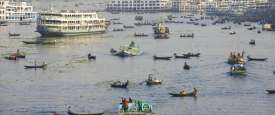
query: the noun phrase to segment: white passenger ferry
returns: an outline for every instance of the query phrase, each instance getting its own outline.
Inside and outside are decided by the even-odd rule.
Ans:
[[[35,12],[33,12],[33,8],[32,6],[27,4],[27,2],[20,2],[5,0],[0,0],[0,21],[3,22],[19,22],[24,21],[31,22],[35,22],[36,20],[37,13]]]
[[[105,18],[100,18],[97,13],[93,12],[72,11],[64,10],[63,11],[57,12],[49,11],[51,12],[45,12],[39,13],[38,19],[37,22],[37,32],[38,32],[43,36],[56,36],[75,35],[79,35],[97,33],[104,33],[107,27],[105,23]]]

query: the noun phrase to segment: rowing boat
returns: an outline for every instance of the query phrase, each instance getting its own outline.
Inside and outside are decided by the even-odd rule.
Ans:
[[[185,56],[194,57],[199,57],[200,55],[200,53],[190,53],[190,52],[186,54],[182,54]]]
[[[275,94],[275,90],[265,90],[270,94]]]
[[[58,42],[56,40],[50,41],[42,41],[36,40],[38,41],[22,41],[23,43],[28,44],[37,44],[48,45],[55,44]]]
[[[190,57],[191,56],[183,55],[177,55],[175,52],[174,54],[175,59],[176,58],[180,58],[189,59]]]
[[[176,97],[181,97],[194,96],[195,98],[196,95],[192,92],[190,93],[183,94],[175,93],[169,93],[171,96]]]
[[[88,57],[88,59],[91,60],[91,59],[95,60],[96,58],[96,56],[95,55],[91,55],[89,52]]]
[[[48,65],[47,64],[43,64],[41,65],[36,65],[32,66],[28,65],[24,65],[25,69],[31,69],[34,68],[32,69],[40,68],[44,68]]]
[[[269,58],[253,58],[249,56],[247,56],[248,61],[265,61]]]
[[[153,85],[159,85],[163,82],[161,81],[163,80],[153,79],[152,75],[154,74],[149,74],[148,77],[149,78],[145,81],[148,86]]]
[[[111,85],[110,86],[114,88],[127,88],[127,87],[129,83],[128,79],[125,83],[121,82],[122,81],[118,81],[111,83]]]
[[[157,56],[153,56],[154,60],[169,60],[173,57],[169,56],[162,56],[164,57]]]
[[[4,59],[11,60],[17,60],[17,57],[15,56],[7,56],[3,58],[6,58]]]
[[[195,88],[193,89],[195,90],[189,93],[168,93],[173,97],[184,97],[191,96],[196,97],[197,95],[197,89]]]

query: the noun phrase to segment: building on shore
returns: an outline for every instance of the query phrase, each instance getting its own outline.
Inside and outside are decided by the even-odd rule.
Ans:
[[[33,12],[33,8],[32,6],[27,4],[27,2],[17,2],[6,0],[0,0],[0,21],[14,22],[27,21],[35,22],[36,20],[36,14],[38,13]]]
[[[172,7],[172,3],[171,0],[110,0],[106,5],[106,10],[109,11],[114,11],[131,12],[140,12],[138,11],[147,12],[164,11],[170,11]]]
[[[39,13],[39,15],[37,21],[37,32],[38,32],[43,36],[57,36],[78,35],[84,35],[98,33],[103,33],[105,32],[107,27],[105,22],[105,18],[100,18],[97,13],[93,12],[85,11],[71,11],[63,10],[65,11],[56,12],[52,11]]]
[[[271,6],[275,6],[274,2],[275,0],[172,0],[172,11],[185,12],[202,13],[206,13],[225,12],[235,14],[242,14],[248,10],[255,9],[267,9],[273,7]],[[273,1],[272,3],[270,2]]]
[[[217,9],[216,11],[220,12],[224,12],[237,15],[242,15],[249,10],[262,9],[266,9],[271,7],[271,3],[270,5],[269,0],[211,0],[207,2],[211,2],[209,3],[213,4],[213,8]]]

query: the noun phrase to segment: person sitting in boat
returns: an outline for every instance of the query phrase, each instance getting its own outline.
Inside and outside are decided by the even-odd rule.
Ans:
[[[242,51],[242,55],[240,56],[244,57],[245,51]]]
[[[196,97],[198,90],[195,88],[193,88],[193,92]]]
[[[135,47],[135,44],[132,40],[129,46],[130,47]]]
[[[122,103],[122,107],[124,111],[127,111],[128,109],[128,103],[129,103],[127,99],[125,98],[123,98]]]
[[[142,103],[139,99],[137,103],[138,105],[138,111],[142,111]]]
[[[186,92],[187,91],[183,90],[181,91],[180,92],[181,96],[182,95],[186,94]]]
[[[153,74],[149,74],[148,79],[148,81],[152,81],[153,80],[152,75]]]
[[[231,70],[234,71],[235,69],[234,65],[232,68],[231,66]]]
[[[186,63],[188,62],[184,62],[184,67],[188,67],[187,68],[190,66]]]
[[[129,103],[133,103],[133,99],[132,101],[131,97],[129,97]]]
[[[129,83],[129,80],[127,80],[125,84],[125,85]]]
[[[95,59],[96,57],[91,55],[91,53],[88,53],[88,60]]]

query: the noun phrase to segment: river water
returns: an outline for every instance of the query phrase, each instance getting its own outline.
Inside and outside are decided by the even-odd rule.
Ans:
[[[17,24],[10,24],[6,27],[1,27],[0,38],[0,55],[2,57],[8,53],[12,53],[19,49],[27,53],[26,59],[22,59],[15,61],[0,59],[0,115],[49,115],[55,111],[65,114],[68,106],[72,106],[72,111],[85,112],[95,112],[106,111],[107,114],[114,114],[116,104],[120,102],[121,97],[130,97],[145,100],[153,105],[153,111],[160,115],[244,115],[248,114],[253,115],[273,115],[275,111],[275,95],[270,95],[265,92],[265,89],[275,89],[275,77],[272,72],[275,68],[274,62],[275,58],[274,50],[275,46],[274,32],[268,32],[264,31],[260,34],[257,34],[256,30],[250,31],[245,26],[229,23],[218,25],[211,25],[211,20],[202,20],[209,25],[204,27],[187,24],[167,24],[171,32],[170,39],[159,39],[157,40],[153,38],[153,31],[151,26],[142,26],[120,32],[113,32],[112,28],[122,28],[122,25],[111,25],[106,33],[94,35],[51,38],[45,39],[55,39],[59,43],[55,45],[27,45],[21,42],[25,40],[34,40],[40,36],[35,30],[35,24],[28,26],[21,26]],[[247,76],[241,77],[233,77],[228,74],[230,66],[226,62],[228,56],[231,51],[244,51],[250,55],[260,57],[268,57],[268,61],[262,62],[247,62],[246,67],[248,72]],[[129,58],[121,58],[113,56],[109,53],[110,48],[118,48],[122,45],[127,45],[133,40],[144,51],[143,55]],[[189,59],[173,59],[169,61],[154,61],[152,55],[171,56],[175,53],[181,54],[187,52],[200,52],[202,57]],[[127,25],[133,25],[136,14],[132,13],[111,14],[104,12],[99,13],[108,19],[115,18],[120,18],[117,22],[121,22]],[[138,14],[144,16],[145,20],[160,20],[165,19],[167,15],[172,14],[178,17],[176,20],[187,22],[187,19],[179,18],[182,14],[176,13],[151,13],[149,14]],[[178,98],[169,97],[169,92],[177,92],[183,89],[191,92],[193,87],[196,87],[199,91],[197,98],[190,97]],[[140,83],[145,80],[151,72],[159,79],[164,80],[162,85],[149,87]],[[24,69],[24,65],[33,64],[34,60],[40,62],[44,61],[49,64],[45,70],[28,70]],[[110,83],[114,80],[130,80],[130,85],[128,89],[116,89],[110,88]],[[236,31],[237,35],[229,35],[229,30],[221,30],[221,27],[232,25],[232,30]],[[195,33],[195,38],[179,38],[180,33]],[[149,34],[149,37],[137,38],[133,36],[134,32],[141,32]],[[93,61],[89,61],[85,58],[89,52],[96,54],[97,59]],[[8,32],[16,32],[22,35],[13,39],[8,37]],[[187,71],[182,68],[185,61],[192,66],[191,70]],[[256,40],[256,45],[252,46],[248,44],[251,38]],[[250,23],[254,26],[261,27],[255,23]]]

